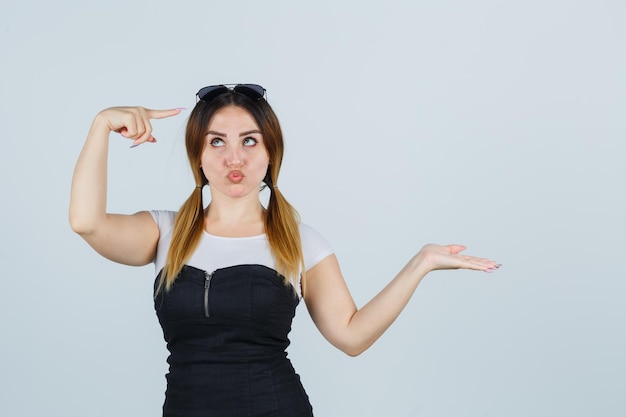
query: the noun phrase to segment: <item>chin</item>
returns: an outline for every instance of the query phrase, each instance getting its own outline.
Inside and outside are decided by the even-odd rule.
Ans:
[[[215,195],[219,194],[229,198],[238,198],[245,197],[253,193],[258,193],[260,186],[251,186],[248,184],[238,183],[240,184],[226,183],[211,189],[211,194]]]
[[[227,188],[224,193],[227,196],[233,198],[238,198],[246,196],[250,194],[253,190],[249,188],[242,185],[236,184],[238,185],[232,185]]]

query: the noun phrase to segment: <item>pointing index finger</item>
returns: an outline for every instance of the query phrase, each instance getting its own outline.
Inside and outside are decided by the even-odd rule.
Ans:
[[[166,110],[149,110],[148,113],[150,118],[153,119],[161,119],[174,116],[179,114],[186,109],[181,107],[181,108],[170,109]]]

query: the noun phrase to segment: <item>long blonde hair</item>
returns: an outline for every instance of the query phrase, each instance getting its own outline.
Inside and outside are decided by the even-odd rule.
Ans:
[[[208,181],[199,167],[202,153],[205,145],[205,132],[214,114],[219,110],[227,106],[238,106],[247,111],[255,120],[260,129],[269,158],[269,165],[264,182],[270,190],[270,196],[264,220],[265,231],[275,260],[278,272],[283,275],[286,285],[297,286],[300,273],[304,274],[304,264],[299,229],[299,218],[297,213],[275,186],[279,175],[284,149],[283,137],[279,122],[275,114],[265,99],[253,100],[239,93],[230,91],[217,97],[209,103],[200,100],[191,112],[187,125],[185,138],[187,154],[196,185],[195,189],[181,207],[175,221],[170,246],[157,288],[157,293],[162,289],[169,290],[187,261],[200,242],[204,228],[204,207],[202,199],[202,188]]]

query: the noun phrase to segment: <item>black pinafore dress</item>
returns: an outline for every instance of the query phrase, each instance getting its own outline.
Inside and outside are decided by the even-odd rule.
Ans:
[[[166,398],[163,407],[163,417],[312,417],[312,409],[307,396],[288,358],[285,350],[289,344],[288,335],[299,299],[291,287],[284,284],[283,277],[274,270],[263,265],[239,265],[208,272],[186,265],[169,291],[160,291],[155,298],[155,308],[169,350]]]

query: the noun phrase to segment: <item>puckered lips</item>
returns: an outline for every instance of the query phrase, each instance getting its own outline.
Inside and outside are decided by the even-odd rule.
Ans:
[[[244,178],[244,174],[241,171],[237,170],[233,170],[228,173],[227,177],[230,182],[237,184],[241,182]]]

